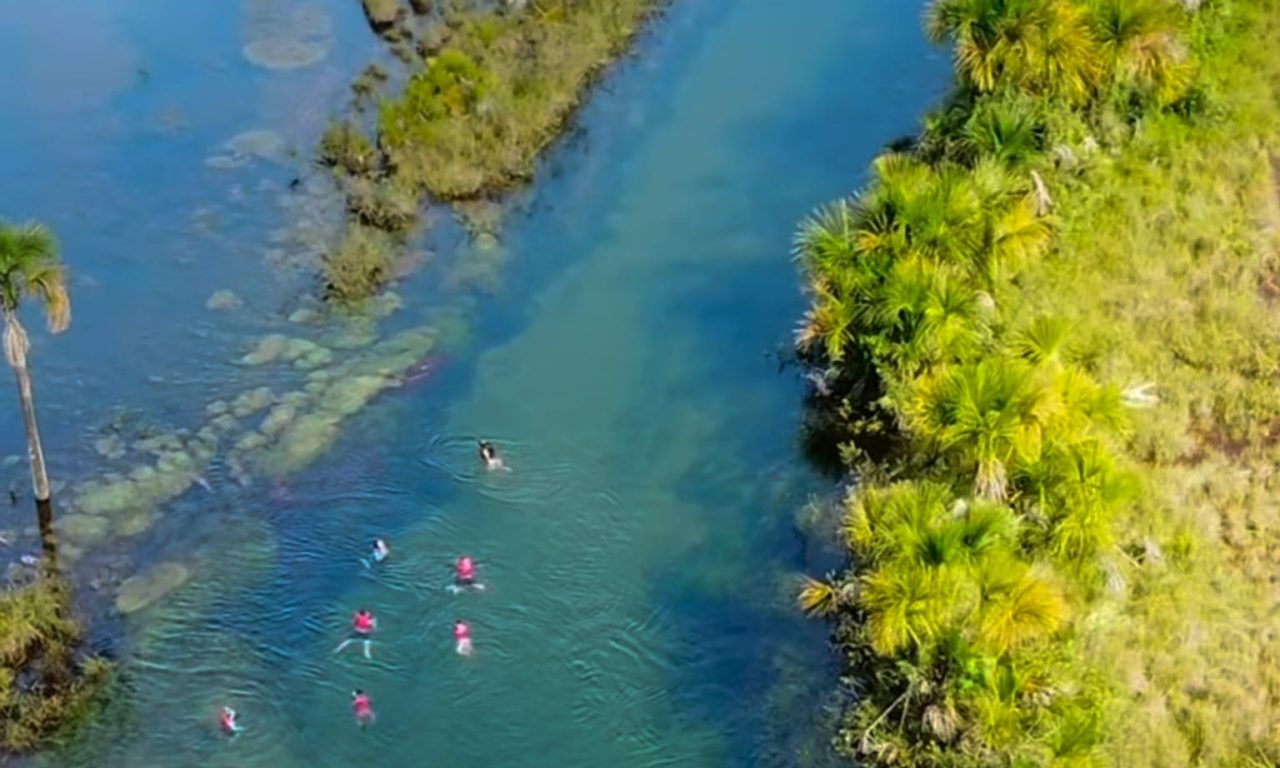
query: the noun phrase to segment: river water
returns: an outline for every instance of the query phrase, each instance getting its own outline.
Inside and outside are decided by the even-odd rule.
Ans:
[[[82,559],[80,580],[157,560],[195,557],[190,582],[148,610],[123,619],[99,611],[96,637],[122,657],[122,683],[101,716],[39,762],[51,765],[186,765],[693,766],[825,764],[825,727],[836,671],[822,628],[793,612],[794,575],[814,564],[793,525],[793,511],[831,482],[811,474],[796,446],[801,386],[778,358],[803,305],[787,253],[795,222],[815,205],[854,187],[877,148],[906,131],[945,84],[946,62],[921,41],[918,5],[890,0],[678,1],[584,109],[579,131],[554,152],[504,227],[505,262],[495,287],[464,296],[469,333],[418,382],[384,394],[346,424],[339,441],[315,463],[265,492],[194,489],[166,507],[158,525],[131,539],[103,542]],[[37,395],[55,472],[71,480],[94,471],[96,426],[113,411],[179,424],[248,374],[227,362],[291,311],[306,280],[266,253],[286,182],[306,164],[287,159],[226,171],[203,164],[226,138],[248,128],[269,128],[305,151],[356,71],[379,51],[352,2],[327,3],[326,60],[294,71],[261,70],[238,57],[254,13],[265,3],[63,2],[24,6],[0,31],[0,209],[9,218],[41,217],[57,229],[75,276],[76,326],[62,338],[35,334]],[[354,610],[367,605],[380,621],[371,659],[333,652]],[[438,273],[426,268],[397,287],[411,316],[442,300]],[[447,590],[454,557],[474,555],[487,590],[454,595]],[[482,473],[473,454],[477,435],[496,441],[512,471]],[[355,687],[371,694],[378,722],[359,730],[347,705]],[[215,715],[222,703],[236,707],[246,731],[231,740],[218,736]],[[389,540],[393,556],[374,572],[358,561],[373,535]],[[213,288],[233,288],[246,307],[219,315],[203,305]],[[451,623],[470,622],[476,651],[467,659],[452,652]],[[22,449],[17,408],[5,407],[1,448]],[[443,236],[432,247],[456,252],[459,240]]]

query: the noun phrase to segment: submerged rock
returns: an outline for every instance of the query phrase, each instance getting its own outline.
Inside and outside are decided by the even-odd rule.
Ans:
[[[271,70],[284,70],[302,68],[315,64],[327,57],[329,48],[322,44],[293,39],[277,38],[266,38],[249,43],[242,50],[244,56],[255,65]]]
[[[94,443],[94,449],[100,455],[108,459],[114,460],[123,457],[127,451],[123,441],[120,436],[112,434],[98,439]]]
[[[326,345],[338,349],[355,349],[369,346],[377,340],[377,331],[373,323],[368,320],[362,319],[349,322],[336,332],[325,337],[324,341]]]
[[[121,583],[117,594],[116,605],[118,611],[123,614],[131,614],[144,608],[167,595],[187,581],[190,575],[186,566],[178,563],[162,563],[144,573],[133,576]]]
[[[297,324],[310,324],[316,322],[319,318],[319,314],[316,310],[309,308],[301,308],[291,313],[287,318],[289,322]]]
[[[369,301],[367,305],[367,310],[371,316],[379,318],[384,318],[389,316],[404,305],[402,297],[397,293],[393,291],[386,291]]]
[[[250,162],[250,158],[242,156],[216,154],[205,158],[204,163],[207,167],[219,170],[232,170],[244,167]]]
[[[211,310],[234,310],[243,306],[243,303],[235,293],[227,289],[223,289],[214,292],[206,301],[206,307]]]
[[[289,348],[290,339],[282,334],[270,334],[260,339],[254,350],[241,357],[238,361],[244,365],[259,365],[271,362],[283,356]]]
[[[224,144],[224,148],[236,156],[253,157],[269,160],[277,160],[282,159],[285,153],[285,141],[280,135],[272,131],[260,129],[255,129],[242,132],[233,137]]]
[[[223,432],[228,432],[234,430],[238,425],[236,418],[232,413],[224,413],[211,420],[209,426],[218,431]]]
[[[70,514],[62,516],[55,521],[55,528],[59,534],[82,545],[91,545],[105,538],[110,530],[110,521],[104,518],[86,514]]]
[[[266,387],[261,387],[243,393],[232,402],[232,413],[235,417],[240,418],[250,415],[265,408],[273,403],[275,398],[271,390]]]

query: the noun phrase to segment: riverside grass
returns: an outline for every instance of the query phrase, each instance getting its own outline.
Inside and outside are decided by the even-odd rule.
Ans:
[[[59,730],[75,722],[110,678],[110,664],[98,658],[76,660],[75,650],[83,638],[78,625],[67,617],[65,588],[55,580],[45,578],[28,585],[8,588],[0,593],[0,749],[12,752],[24,752],[42,745]]]
[[[1018,23],[1081,30],[1099,46],[1110,28],[1138,30],[1114,56],[1093,55],[1087,96],[1039,79],[1046,70],[997,61],[989,88],[967,74],[993,62],[974,27],[954,26],[959,65],[957,96],[928,120],[911,159],[880,160],[873,185],[855,201],[827,209],[802,228],[797,247],[815,299],[797,340],[819,383],[817,419],[839,435],[862,484],[848,498],[844,529],[852,568],[827,580],[808,579],[800,598],[805,609],[831,617],[858,696],[844,717],[837,747],[873,765],[1267,766],[1280,764],[1280,590],[1275,579],[1280,562],[1280,241],[1276,152],[1280,146],[1280,2],[1209,0],[1192,13],[1172,3],[1115,1],[1075,3],[962,3],[993,12],[1034,9]],[[1012,176],[1010,199],[986,216],[988,233],[1015,233],[1018,205],[1034,203],[1051,234],[1002,251],[954,213],[992,171],[992,158]],[[1162,75],[1150,68],[1164,41],[1170,43]],[[928,193],[908,195],[911,172]],[[934,6],[959,15],[960,2]],[[1135,65],[1122,51],[1149,56]]]

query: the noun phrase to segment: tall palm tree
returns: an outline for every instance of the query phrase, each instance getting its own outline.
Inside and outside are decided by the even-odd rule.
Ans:
[[[23,299],[34,298],[44,305],[48,327],[54,334],[65,330],[70,323],[71,311],[63,267],[59,261],[56,243],[50,232],[42,225],[30,223],[17,226],[0,224],[0,310],[3,314],[5,352],[16,378],[27,437],[34,495],[42,521],[51,515],[50,485],[37,424],[27,357],[30,346],[29,338],[18,317],[18,312]]]

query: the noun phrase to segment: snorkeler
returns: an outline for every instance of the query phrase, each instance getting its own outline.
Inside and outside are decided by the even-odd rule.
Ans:
[[[496,470],[502,470],[506,469],[503,460],[498,456],[496,448],[492,442],[485,440],[480,440],[478,443],[478,453],[486,468],[491,471]]]
[[[469,656],[473,649],[470,628],[464,621],[455,621],[454,628],[455,647],[456,651],[459,655]]]
[[[239,732],[240,728],[237,722],[237,713],[230,707],[224,705],[219,719],[220,721],[221,730],[226,734],[233,735]]]
[[[334,653],[339,653],[349,645],[355,642],[363,642],[363,650],[365,658],[371,658],[371,636],[376,629],[377,625],[376,619],[371,612],[362,607],[354,616],[352,622],[352,636],[345,639],[336,647]]]
[[[369,696],[360,689],[355,689],[352,694],[352,702],[351,706],[357,720],[362,727],[375,721],[375,714],[373,710]]]
[[[382,563],[389,555],[389,548],[384,539],[379,538],[375,538],[372,545],[369,559],[361,558],[361,562],[370,570],[376,564]]]
[[[483,590],[485,585],[476,581],[476,567],[473,559],[469,556],[464,555],[458,558],[455,568],[455,576],[454,583],[449,586],[449,591],[457,593],[467,589]]]

